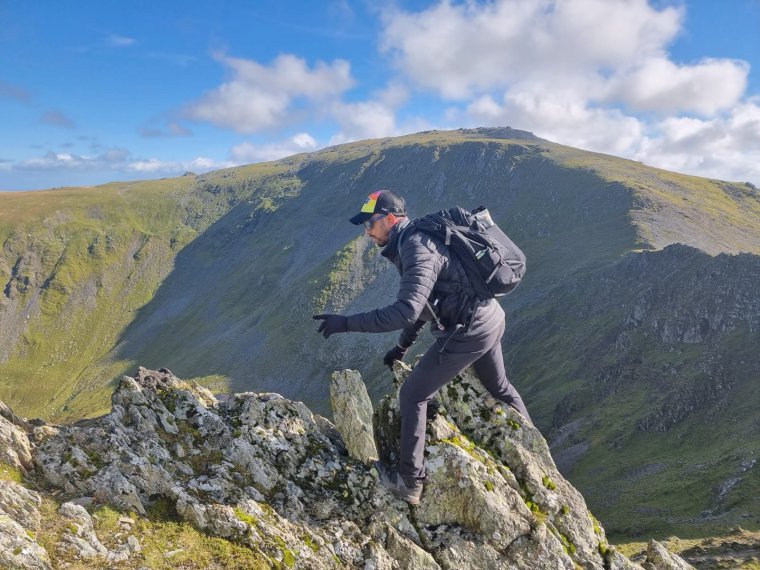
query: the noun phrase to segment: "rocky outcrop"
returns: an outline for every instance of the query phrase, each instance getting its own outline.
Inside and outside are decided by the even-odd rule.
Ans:
[[[660,543],[652,539],[648,544],[646,560],[642,565],[645,570],[655,570],[659,568],[669,568],[673,570],[688,570],[694,568],[676,555],[670,552]]]
[[[86,505],[108,504],[143,515],[159,506],[208,534],[245,544],[273,567],[394,569],[485,568],[565,569],[642,569],[607,545],[603,529],[588,511],[581,495],[558,474],[542,435],[516,412],[486,396],[476,378],[467,373],[453,381],[440,396],[440,404],[431,407],[427,451],[428,480],[419,506],[412,507],[390,495],[377,481],[368,463],[373,456],[365,440],[372,409],[357,373],[346,371],[336,374],[333,398],[337,417],[365,418],[365,422],[338,421],[336,426],[310,412],[304,405],[273,394],[242,393],[220,401],[199,385],[182,382],[167,371],[140,370],[135,378],[125,377],[114,394],[111,414],[68,426],[34,428],[36,447],[32,453],[39,476],[66,500],[58,510],[67,527],[57,549],[73,553],[80,563],[100,567],[140,555],[140,537],[130,535],[119,551],[109,551],[97,535]],[[5,520],[21,529],[2,551],[20,553],[40,549],[39,564],[3,561],[12,567],[50,568],[45,552],[24,529],[36,526],[33,494],[21,499],[3,500]],[[378,455],[386,461],[394,461],[398,423],[398,390],[410,369],[400,363],[395,368],[396,385],[373,416]],[[645,568],[674,569],[682,562],[656,553]]]
[[[41,501],[40,495],[15,481],[9,480],[3,481],[0,476],[0,568],[51,569],[48,553],[36,541],[34,537],[40,526],[40,515],[39,508]],[[27,432],[31,427],[28,423],[16,416],[4,403],[0,401],[0,473],[12,473],[17,476],[33,467],[32,448]]]
[[[70,502],[62,504],[59,511],[69,522],[68,532],[64,536],[62,547],[73,549],[78,557],[87,559],[100,557],[103,558],[108,555],[108,550],[100,541],[95,533],[93,522],[91,517],[84,507]]]
[[[378,456],[373,436],[372,405],[365,385],[359,372],[351,370],[345,370],[332,373],[330,391],[331,404],[335,423],[338,430],[343,436],[350,457],[366,463],[376,460]]]
[[[431,552],[442,567],[554,569],[565,568],[641,568],[609,547],[601,526],[588,510],[582,497],[557,471],[544,437],[517,412],[493,399],[469,370],[442,389],[429,414],[427,457],[427,482],[420,505],[415,510],[415,519],[422,544]],[[398,416],[397,390],[410,370],[400,363],[396,369],[397,389],[380,404],[375,416],[376,436],[381,459],[395,464],[400,420]]]
[[[0,529],[0,568],[15,568],[47,570],[51,568],[50,559],[47,551],[36,542],[35,537],[40,525],[40,513],[38,509],[41,501],[39,494],[26,488],[20,484],[13,481],[0,481]]]
[[[24,470],[31,468],[33,464],[31,452],[31,446],[26,432],[29,428],[28,424],[14,414],[4,403],[0,401],[0,463],[7,465],[15,469]]]

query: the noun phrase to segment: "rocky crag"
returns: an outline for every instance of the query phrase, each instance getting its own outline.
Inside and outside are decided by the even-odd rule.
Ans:
[[[220,400],[199,385],[179,380],[167,370],[140,370],[135,378],[125,377],[113,394],[111,414],[65,426],[26,421],[0,406],[0,461],[7,471],[24,475],[0,487],[0,566],[14,568],[135,568],[172,567],[176,551],[163,552],[163,565],[148,561],[148,546],[155,543],[155,532],[139,534],[140,520],[160,513],[205,534],[245,547],[234,567],[405,569],[465,568],[566,569],[678,569],[691,567],[653,540],[642,563],[633,562],[607,544],[604,530],[588,510],[582,496],[557,471],[544,438],[517,413],[486,396],[477,379],[467,372],[444,389],[429,415],[427,452],[428,480],[420,505],[413,507],[393,498],[376,480],[369,463],[376,456],[392,461],[398,425],[397,391],[410,369],[401,363],[395,369],[395,387],[374,413],[359,373],[350,370],[333,374],[331,391],[336,424],[312,413],[306,406],[273,393],[240,393]],[[105,504],[119,509],[119,532],[108,536],[98,530],[103,515],[91,515]],[[55,503],[56,510],[43,517],[40,510],[42,502]],[[222,560],[204,566],[225,568]],[[183,568],[205,567],[186,561]]]

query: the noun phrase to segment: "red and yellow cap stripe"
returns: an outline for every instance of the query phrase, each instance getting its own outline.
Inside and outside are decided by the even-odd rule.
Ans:
[[[369,195],[367,199],[361,209],[361,213],[368,213],[370,214],[375,213],[375,209],[377,201],[382,191],[378,191]]]

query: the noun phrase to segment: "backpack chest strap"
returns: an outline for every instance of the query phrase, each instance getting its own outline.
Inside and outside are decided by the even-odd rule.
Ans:
[[[474,290],[469,285],[454,281],[438,280],[435,284],[433,289],[434,293],[450,294],[453,293],[463,293],[474,294]]]

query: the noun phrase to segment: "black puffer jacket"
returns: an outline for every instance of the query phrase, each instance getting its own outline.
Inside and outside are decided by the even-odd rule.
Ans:
[[[449,253],[449,248],[439,240],[411,228],[409,219],[404,219],[393,227],[388,242],[381,254],[395,264],[401,276],[401,281],[396,301],[390,305],[368,312],[348,316],[348,330],[359,332],[384,332],[403,329],[399,343],[403,347],[408,347],[415,341],[426,321],[433,321],[433,316],[426,307],[426,302],[430,302],[443,325],[444,331],[434,324],[433,333],[445,334],[458,323],[465,324],[468,310],[472,309],[476,301],[464,293],[450,291],[454,285],[468,283],[466,275],[459,261]]]

